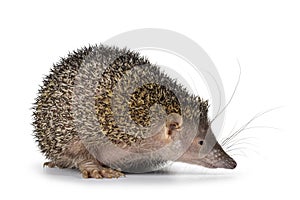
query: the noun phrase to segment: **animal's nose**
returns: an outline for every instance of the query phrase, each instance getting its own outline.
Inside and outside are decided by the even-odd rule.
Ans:
[[[224,162],[222,163],[222,167],[226,169],[232,169],[236,168],[237,164],[235,160],[230,157],[229,157],[221,162]]]
[[[231,168],[232,169],[236,168],[237,164],[235,160],[232,159]]]
[[[232,169],[236,168],[237,164],[236,161],[227,154],[218,143],[214,146],[214,147],[206,157],[206,160],[210,162],[214,167],[219,168]]]
[[[229,157],[225,157],[225,159],[223,156],[222,160],[218,160],[220,161],[214,163],[214,165],[217,169],[218,168],[233,169],[236,168],[237,164],[235,160],[228,156]]]

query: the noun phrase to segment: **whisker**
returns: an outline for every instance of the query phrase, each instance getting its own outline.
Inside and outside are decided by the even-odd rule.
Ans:
[[[227,153],[232,156],[235,154],[239,154],[241,156],[247,157],[246,153],[243,151],[247,149],[245,148],[236,148],[234,149],[227,152]],[[235,153],[233,154],[230,152],[235,151],[236,152],[237,151],[240,153]]]
[[[240,140],[242,141],[237,142],[225,147],[227,150],[231,148],[239,145],[246,144],[253,146],[257,146],[251,143],[247,142]]]
[[[244,137],[246,136],[240,134],[248,130],[261,128],[268,129],[280,130],[281,129],[275,127],[269,126],[248,126],[251,124],[257,119],[265,114],[280,108],[282,107],[274,107],[276,108],[269,109],[263,112],[261,112],[255,115],[248,122],[243,125],[237,130],[233,133],[234,128],[231,130],[229,136],[225,138],[220,142],[227,153],[231,155],[238,154],[242,156],[246,156],[245,152],[243,151],[249,150],[249,149],[257,154],[259,154],[259,152],[255,150],[258,145],[255,144],[250,142],[249,141],[256,139],[258,138],[251,136]]]
[[[218,110],[217,113],[219,113],[221,106],[221,100],[222,100],[220,87],[217,81],[213,75],[208,71],[204,70],[204,72],[208,74],[213,80],[217,87],[218,92],[219,96],[219,102],[220,102],[218,106]]]
[[[218,113],[211,122],[212,124],[216,118],[222,114],[231,102],[237,90],[237,88],[240,82],[241,74],[241,66],[239,60],[237,59],[238,64],[239,68],[239,74],[237,82],[233,92],[228,102],[227,103],[219,113],[218,111]]]
[[[230,149],[226,152],[229,153],[233,151],[244,149],[244,150],[248,148],[242,147],[237,147],[235,148]]]
[[[253,137],[249,138],[250,137],[246,138],[242,138],[236,141],[234,142],[236,143],[232,143],[228,146],[224,146],[224,148],[229,149],[229,148],[238,144],[242,144],[243,141],[244,143],[245,144],[249,144],[253,145],[251,143],[245,142],[244,141],[244,140],[248,140],[247,141],[252,138],[253,139],[257,139]]]
[[[253,117],[246,123],[237,130],[237,131],[230,135],[221,142],[224,146],[225,145],[231,140],[239,135],[242,131],[250,129],[255,127],[259,127],[260,126],[248,127],[253,121],[262,116],[265,115],[265,114],[280,108],[282,107],[274,107],[276,108],[269,109],[263,112],[257,114]],[[274,127],[263,126],[260,127],[269,128],[278,129]]]
[[[222,146],[226,148],[226,146],[232,143],[241,141],[242,140],[257,139],[254,137],[243,137],[245,138],[240,138],[236,140],[232,139],[232,140],[225,143],[222,142],[222,144],[221,142]],[[248,127],[242,130],[244,131],[252,129],[263,128],[278,130],[280,130],[279,128],[268,126],[251,126],[253,127]]]
[[[227,151],[226,153],[231,156],[233,157],[235,156],[248,157],[249,155],[249,148],[247,148],[243,147],[245,148],[238,147],[240,148],[235,148]],[[259,155],[259,152],[256,150],[252,148],[250,150],[256,154]],[[245,153],[246,152],[248,153]]]
[[[229,138],[230,137],[227,137],[222,140],[221,141],[222,146],[226,145],[227,141]],[[237,123],[236,122],[232,129],[228,135],[230,136],[233,132],[235,128]]]
[[[237,156],[247,156],[244,154],[240,154],[236,153],[235,154],[231,154],[229,155],[234,157]]]
[[[246,130],[260,128],[272,129],[280,131],[282,129],[270,126],[251,126],[253,127],[248,127],[243,130]]]
[[[256,137],[247,137],[243,138],[240,138],[231,142],[226,144],[227,145],[222,146],[223,148],[228,149],[228,148],[236,143],[238,143],[242,141],[246,141],[244,140],[249,141],[251,141],[257,139]]]

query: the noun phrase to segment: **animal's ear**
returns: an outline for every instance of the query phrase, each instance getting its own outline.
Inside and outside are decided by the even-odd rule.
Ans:
[[[166,121],[166,125],[165,123],[167,129],[166,134],[166,136],[167,138],[172,137],[175,132],[180,131],[182,124],[182,116],[176,113],[170,113],[167,117]]]

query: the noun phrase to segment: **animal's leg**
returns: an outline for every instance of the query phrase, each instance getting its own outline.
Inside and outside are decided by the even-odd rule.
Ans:
[[[84,160],[78,164],[79,170],[81,171],[83,178],[118,178],[125,175],[119,171],[106,167],[105,167],[95,159],[88,159]]]
[[[117,178],[125,175],[119,171],[111,169],[111,168],[105,166],[92,156],[90,153],[79,139],[69,143],[65,149],[58,157],[53,159],[49,162],[45,162],[43,165],[51,168],[55,167],[64,168],[74,168],[79,169],[82,174],[83,178]]]

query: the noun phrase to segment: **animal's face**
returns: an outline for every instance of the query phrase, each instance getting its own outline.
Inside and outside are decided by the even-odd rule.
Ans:
[[[210,168],[219,168],[234,169],[237,165],[235,161],[225,152],[217,141],[209,125],[205,123],[204,125],[200,123],[197,134],[192,143],[186,152],[180,157],[179,161],[188,163],[195,164]]]

